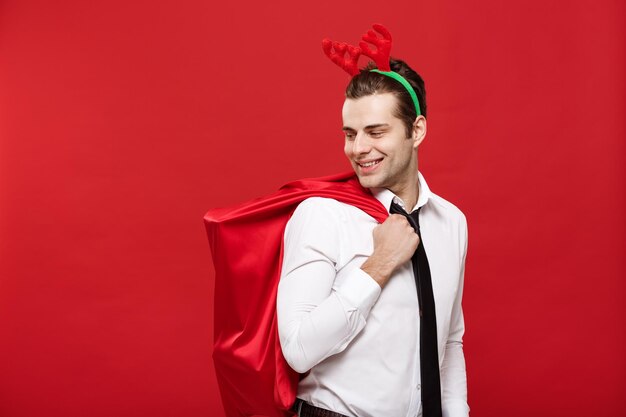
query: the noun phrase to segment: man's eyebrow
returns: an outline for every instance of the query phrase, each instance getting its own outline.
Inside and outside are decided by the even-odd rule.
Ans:
[[[385,123],[381,123],[379,124],[375,124],[366,126],[364,129],[365,130],[370,130],[383,127],[383,128],[391,126],[389,124]],[[352,128],[347,126],[342,127],[343,132],[344,131],[354,131],[356,130]]]
[[[381,128],[389,127],[390,125],[386,123],[381,123],[379,124],[375,124],[366,126],[364,129],[365,130],[370,130],[374,129]]]

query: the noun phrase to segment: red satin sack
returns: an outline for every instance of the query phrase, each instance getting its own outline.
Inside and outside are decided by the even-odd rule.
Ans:
[[[209,210],[204,217],[215,270],[214,335],[213,358],[225,412],[228,417],[258,416],[285,417],[294,415],[289,410],[295,400],[300,375],[289,367],[282,354],[278,335],[276,311],[276,297],[282,262],[283,235],[286,224],[298,204],[307,198],[317,196],[331,198],[358,207],[381,223],[389,216],[386,209],[361,185],[353,172],[325,177],[300,180],[286,184],[275,193],[234,207]]]

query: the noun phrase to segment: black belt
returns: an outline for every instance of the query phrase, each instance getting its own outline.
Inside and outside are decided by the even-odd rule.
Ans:
[[[291,409],[296,412],[298,416],[303,417],[347,417],[345,415],[318,407],[311,405],[300,399],[296,397],[296,401]]]

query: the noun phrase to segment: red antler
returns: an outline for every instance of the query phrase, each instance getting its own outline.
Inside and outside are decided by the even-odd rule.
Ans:
[[[342,68],[351,75],[353,76],[359,73],[358,62],[361,52],[360,48],[341,42],[332,41],[328,39],[324,39],[322,42],[323,49],[326,55],[336,64]],[[346,51],[348,55],[346,58]]]
[[[392,40],[390,32],[381,24],[374,24],[373,27],[376,31],[382,35],[382,39],[378,37],[376,33],[372,30],[370,30],[362,36],[363,40],[358,43],[363,54],[373,59],[377,66],[378,70],[383,71],[390,71],[390,55]],[[376,51],[373,51],[370,46],[365,42],[368,42],[376,46]]]

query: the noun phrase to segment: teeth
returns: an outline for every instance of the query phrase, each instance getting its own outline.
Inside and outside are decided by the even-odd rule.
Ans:
[[[378,161],[374,161],[363,164],[359,164],[360,166],[365,167],[370,167],[375,165],[379,163],[380,161],[379,159]]]

